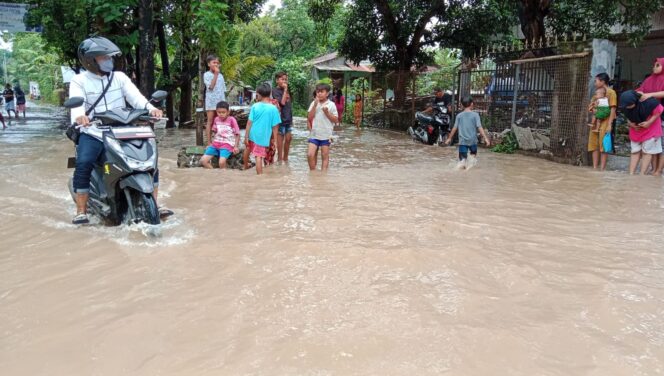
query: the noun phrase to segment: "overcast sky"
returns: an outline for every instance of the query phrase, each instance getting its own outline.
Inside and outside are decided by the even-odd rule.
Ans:
[[[281,0],[268,0],[265,4],[263,8],[263,13],[264,13],[268,10],[271,5],[275,5],[277,8],[280,7],[281,7]]]

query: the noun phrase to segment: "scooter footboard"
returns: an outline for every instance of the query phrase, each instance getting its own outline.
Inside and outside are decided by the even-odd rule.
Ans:
[[[146,173],[139,173],[128,176],[120,181],[120,188],[124,189],[128,187],[144,193],[151,193],[154,191],[154,187],[153,178],[152,174]]]

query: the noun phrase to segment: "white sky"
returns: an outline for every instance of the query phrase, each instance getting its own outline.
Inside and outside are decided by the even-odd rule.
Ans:
[[[262,14],[266,14],[264,13],[269,9],[271,5],[273,5],[277,8],[281,7],[281,0],[268,0],[264,5],[262,10]]]

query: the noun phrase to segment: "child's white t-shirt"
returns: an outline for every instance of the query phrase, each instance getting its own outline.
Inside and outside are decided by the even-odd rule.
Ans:
[[[600,107],[609,107],[609,99],[605,97],[603,98],[598,98],[597,101],[597,106]]]
[[[309,138],[319,140],[327,140],[332,137],[334,125],[325,114],[323,111],[323,107],[327,107],[332,115],[336,117],[338,114],[335,104],[331,100],[326,100],[326,102],[322,104],[318,103],[312,125],[312,129],[310,132]],[[311,103],[308,111],[311,111],[316,101]]]

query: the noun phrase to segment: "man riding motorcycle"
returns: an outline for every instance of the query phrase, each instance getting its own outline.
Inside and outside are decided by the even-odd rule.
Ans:
[[[441,88],[434,88],[434,96],[433,103],[429,103],[427,107],[422,113],[431,114],[433,110],[433,105],[442,104],[448,109],[448,113],[452,113],[452,106],[453,98],[452,91],[448,90],[444,92]]]
[[[135,109],[146,109],[150,111],[150,115],[156,118],[162,117],[162,111],[153,106],[123,72],[113,70],[113,57],[121,54],[120,49],[108,39],[101,37],[95,37],[84,40],[79,46],[78,51],[79,61],[86,71],[78,74],[70,81],[69,98],[80,97],[86,98],[84,105],[71,109],[71,121],[81,125],[76,154],[76,161],[73,182],[74,191],[76,195],[77,214],[71,222],[75,224],[88,224],[87,207],[91,176],[95,165],[104,154],[104,144],[97,139],[87,134],[90,119],[94,117],[95,112],[99,113],[114,109],[127,107],[125,101]],[[154,197],[156,202],[158,187],[159,177],[158,169],[154,176]],[[162,206],[158,211],[162,219],[174,213]],[[96,103],[97,104],[86,117],[86,111]],[[98,101],[105,89],[105,95]]]

